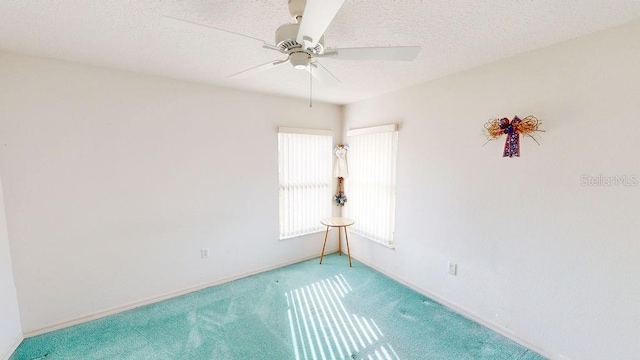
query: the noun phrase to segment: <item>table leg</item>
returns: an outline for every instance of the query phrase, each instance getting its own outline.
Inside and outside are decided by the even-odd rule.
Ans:
[[[348,228],[344,227],[346,242],[348,251],[348,255],[349,259],[350,267],[352,267],[352,264],[350,254],[350,250],[349,246],[348,235],[347,229]]]
[[[325,233],[324,243],[323,244],[321,256],[320,260],[320,264],[322,264],[323,257],[326,244],[327,240],[328,233],[329,229],[329,226],[327,226]]]
[[[338,252],[340,256],[342,255],[341,248],[341,227],[338,227]]]

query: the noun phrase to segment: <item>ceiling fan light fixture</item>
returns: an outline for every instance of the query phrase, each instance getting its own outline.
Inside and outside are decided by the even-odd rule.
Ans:
[[[299,51],[300,52],[295,52],[291,53],[289,59],[294,68],[299,70],[303,70],[307,68],[310,61],[310,56],[307,52]]]

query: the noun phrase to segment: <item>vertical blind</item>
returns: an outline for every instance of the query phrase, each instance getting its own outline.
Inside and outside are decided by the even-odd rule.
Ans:
[[[350,173],[347,183],[347,195],[349,199],[345,208],[348,217],[354,219],[355,223],[349,230],[357,234],[388,246],[393,246],[393,241],[395,218],[395,175],[398,132],[395,125],[389,125],[380,127],[347,131],[349,147],[349,161]]]
[[[333,139],[331,131],[287,128],[280,128],[278,136],[279,170],[279,202],[280,240],[324,230],[319,221],[323,218],[331,216],[332,150]]]

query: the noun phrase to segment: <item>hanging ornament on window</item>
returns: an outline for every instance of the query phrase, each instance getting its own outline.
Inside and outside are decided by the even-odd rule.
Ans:
[[[503,135],[506,134],[505,144],[503,152],[503,157],[520,157],[520,139],[519,135],[522,134],[531,138],[539,145],[540,145],[535,137],[537,132],[543,132],[545,131],[538,128],[541,123],[535,116],[528,116],[521,120],[517,115],[510,121],[508,118],[492,119],[486,122],[484,126],[484,133],[487,138],[488,142],[497,139]]]
[[[334,202],[335,202],[337,206],[344,206],[347,201],[347,197],[344,193],[344,178],[342,177],[338,177],[338,191],[336,195],[334,195]]]
[[[349,148],[349,146],[345,144],[340,144],[335,147],[334,152],[336,157],[334,163],[334,177],[338,178],[342,177],[343,178],[349,178],[349,173],[347,159],[347,151]]]
[[[334,201],[337,206],[344,206],[347,201],[347,197],[344,193],[344,179],[348,177],[349,175],[347,159],[347,151],[350,146],[341,144],[334,149],[334,153],[336,157],[334,163],[334,175],[338,180],[338,191],[334,197]]]

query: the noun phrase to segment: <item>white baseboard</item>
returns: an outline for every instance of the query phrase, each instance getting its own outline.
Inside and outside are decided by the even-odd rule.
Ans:
[[[308,260],[318,257],[318,255],[311,255],[301,258],[299,258],[289,261],[268,266],[225,278],[219,280],[208,282],[171,292],[145,299],[100,311],[84,315],[67,321],[56,323],[37,329],[28,331],[23,334],[25,338],[31,337],[98,319],[136,308],[176,297],[200,290],[209,287],[219,285],[239,279],[260,273]],[[325,251],[325,255],[330,253],[337,252],[337,248]]]
[[[406,286],[419,293],[424,295],[457,313],[475,322],[480,324],[513,341],[549,359],[566,360],[571,360],[563,355],[553,355],[521,338],[514,334],[508,329],[483,317],[476,314],[468,309],[450,302],[439,295],[418,286],[394,275],[388,270],[360,259],[351,255],[351,257],[364,264],[382,273],[396,281]]]
[[[24,338],[23,334],[19,334],[13,342],[12,344],[0,357],[1,360],[8,360],[10,357],[15,351],[20,344],[24,339]]]

